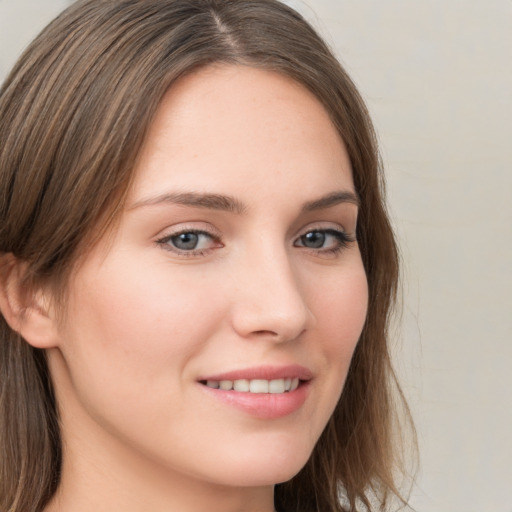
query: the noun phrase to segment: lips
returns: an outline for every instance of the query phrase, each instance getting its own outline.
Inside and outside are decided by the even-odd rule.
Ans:
[[[270,380],[291,378],[292,379],[297,378],[303,381],[310,381],[313,377],[313,372],[304,366],[294,364],[283,366],[260,366],[226,372],[219,374],[206,375],[197,379],[205,382],[209,380],[219,382],[224,380],[228,381],[232,381],[244,379],[249,380],[257,379]]]
[[[268,393],[283,393],[293,391],[298,388],[300,381],[299,377],[294,378],[274,379],[270,380],[262,379],[238,379],[233,381],[231,380],[206,380],[206,386],[215,389],[219,389],[227,391],[233,390],[239,392],[246,392],[259,394]]]
[[[268,419],[279,418],[291,414],[302,406],[308,396],[310,385],[313,375],[309,369],[299,365],[290,365],[286,366],[261,366],[201,377],[198,381],[204,391],[211,397],[259,418]]]

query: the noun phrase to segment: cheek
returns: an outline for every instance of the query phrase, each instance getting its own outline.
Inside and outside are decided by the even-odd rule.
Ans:
[[[188,396],[186,382],[189,362],[202,350],[211,333],[224,318],[222,298],[215,296],[215,287],[210,288],[206,279],[197,282],[182,273],[174,273],[157,266],[137,270],[115,260],[114,265],[90,272],[83,268],[73,286],[66,321],[63,327],[61,344],[62,362],[52,368],[57,386],[70,414],[79,417],[93,418],[95,423],[118,435],[123,431],[134,439],[142,432],[158,438],[164,436],[173,418],[184,414],[186,401],[177,398]]]
[[[368,289],[366,276],[362,264],[355,264],[341,271],[337,277],[326,281],[315,297],[315,313],[319,329],[329,331],[329,339],[333,341],[332,350],[346,350],[356,345],[362,330],[366,318],[368,303]]]
[[[191,282],[190,277],[154,266],[147,269],[131,269],[125,264],[117,263],[95,274],[84,272],[74,288],[63,351],[71,370],[82,376],[89,374],[99,386],[106,385],[113,386],[125,395],[135,381],[141,389],[151,386],[164,387],[179,380],[181,371],[207,340],[208,335],[223,318],[223,305],[220,297],[216,297],[214,286],[210,288],[204,279],[199,283]]]
[[[325,388],[326,410],[329,416],[336,405],[343,388],[354,351],[359,340],[366,318],[368,302],[368,290],[366,276],[362,264],[356,264],[340,272],[336,279],[327,281],[315,298],[315,312],[318,332],[315,340],[323,349],[323,357],[322,372],[326,377]]]

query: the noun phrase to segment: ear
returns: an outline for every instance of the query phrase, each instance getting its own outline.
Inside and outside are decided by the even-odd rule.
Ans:
[[[55,347],[57,345],[58,335],[57,325],[54,310],[48,296],[40,289],[29,289],[24,279],[27,269],[27,264],[18,260],[11,254],[0,255],[0,311],[11,328],[18,333],[32,346],[43,349]]]

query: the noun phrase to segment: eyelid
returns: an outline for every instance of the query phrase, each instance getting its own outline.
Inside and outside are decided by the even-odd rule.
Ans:
[[[351,238],[355,238],[356,230],[349,230],[345,228],[342,224],[330,221],[328,222],[314,222],[300,229],[295,237],[295,239],[299,238],[312,231],[329,231],[329,230],[343,233]]]
[[[182,256],[189,257],[205,255],[211,251],[216,247],[213,247],[202,249],[182,250],[167,243],[172,238],[187,233],[201,234],[210,237],[217,247],[218,247],[222,247],[222,240],[220,232],[210,224],[204,222],[190,223],[183,223],[164,229],[156,238],[154,242],[165,250],[178,256]]]
[[[185,222],[170,226],[160,231],[158,235],[156,235],[155,239],[161,239],[179,235],[179,234],[191,232],[198,233],[203,233],[209,235],[213,238],[221,239],[221,232],[212,225],[206,222]]]
[[[348,232],[340,224],[328,223],[328,225],[320,223],[314,223],[316,224],[311,224],[302,229],[294,239],[293,245],[317,256],[326,257],[335,257],[349,247],[353,243],[357,242],[354,230],[354,235]],[[301,239],[306,235],[313,232],[320,232],[336,238],[336,244],[331,247],[323,247],[315,248],[304,245]]]

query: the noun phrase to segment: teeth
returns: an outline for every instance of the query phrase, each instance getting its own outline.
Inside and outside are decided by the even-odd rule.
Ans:
[[[250,392],[253,393],[268,393],[269,391],[269,381],[265,380],[255,379],[249,382]]]
[[[234,381],[233,385],[233,389],[236,391],[243,392],[249,392],[250,390],[250,384],[249,380],[243,379],[239,380]]]
[[[288,378],[284,379],[276,379],[272,380],[256,379],[251,380],[243,379],[233,381],[225,380],[220,381],[206,380],[206,386],[215,389],[219,389],[228,391],[233,390],[239,392],[247,392],[259,394],[264,394],[268,393],[275,394],[279,394],[296,390],[299,385],[299,378]]]
[[[269,381],[268,390],[269,388],[269,393],[284,393],[285,391],[285,384],[284,379],[276,379],[278,380],[273,380]]]
[[[223,380],[219,382],[219,388],[222,390],[231,390],[233,387],[233,381]]]

